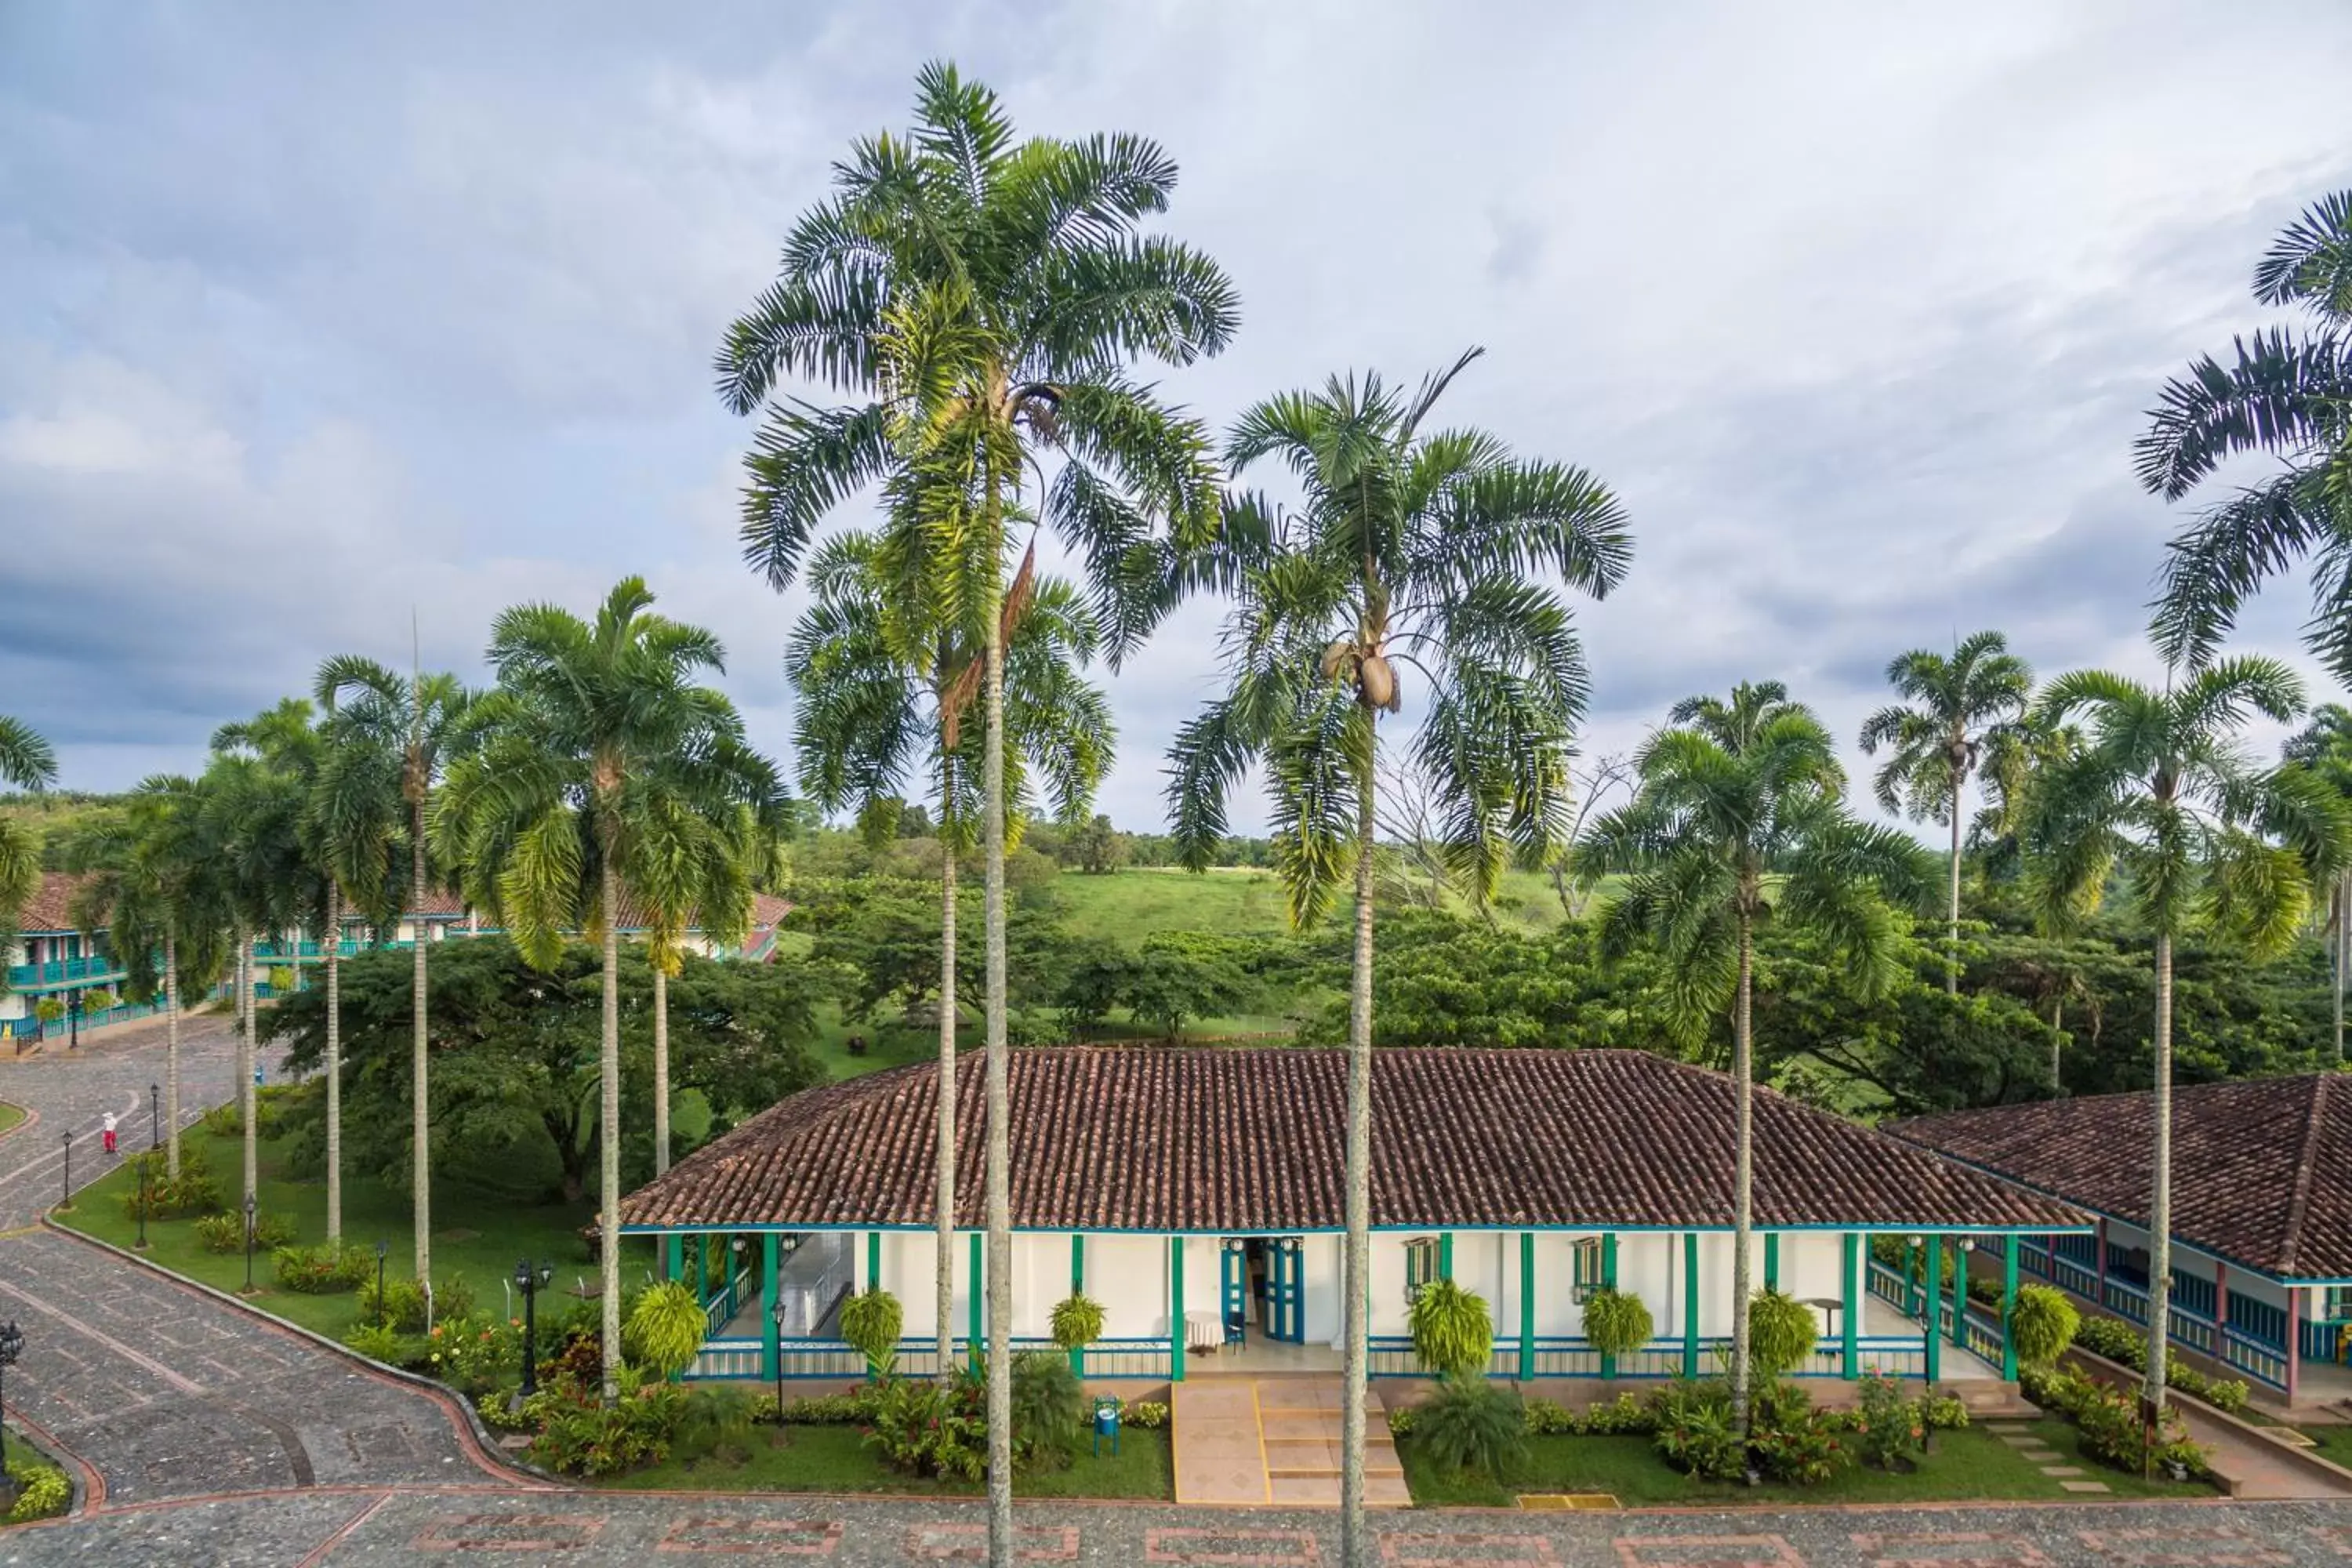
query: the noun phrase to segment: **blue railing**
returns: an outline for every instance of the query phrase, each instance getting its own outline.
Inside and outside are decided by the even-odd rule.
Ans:
[[[97,954],[79,957],[14,965],[7,970],[9,988],[17,990],[121,978],[126,971],[111,955]]]
[[[1538,1337],[1534,1341],[1528,1372],[1522,1374],[1519,1342],[1507,1335],[1496,1343],[1487,1370],[1490,1377],[1524,1381],[1541,1378],[1598,1379],[1602,1376],[1602,1355],[1580,1337]],[[1897,1377],[1925,1375],[1924,1348],[1916,1336],[1858,1336],[1854,1351],[1857,1372],[1873,1371]],[[1687,1370],[1685,1342],[1678,1338],[1661,1338],[1616,1359],[1613,1377],[1628,1380],[1662,1380],[1683,1376]],[[1408,1336],[1374,1336],[1370,1342],[1370,1376],[1424,1378],[1432,1375],[1418,1359]],[[1789,1375],[1835,1380],[1846,1375],[1843,1342],[1830,1337],[1821,1342],[1804,1364]],[[1727,1336],[1699,1341],[1701,1373],[1718,1368],[1729,1355]]]
[[[2251,1298],[2232,1297],[2230,1305],[2231,1321],[2224,1327],[2175,1301],[2168,1307],[2168,1332],[2173,1343],[2220,1363],[2267,1386],[2284,1391],[2287,1362],[2283,1342],[2286,1317],[2283,1310]],[[2103,1283],[2095,1273],[2068,1258],[2029,1247],[2021,1250],[2023,1268],[2144,1329],[2149,1313],[2147,1292],[2130,1281],[2111,1276]],[[2199,1280],[2202,1292],[2183,1292],[2212,1305],[2218,1303],[2218,1289],[2213,1282]],[[2176,1270],[2176,1283],[2184,1278]]]
[[[1097,1340],[1083,1350],[1081,1375],[1094,1380],[1168,1380],[1171,1374],[1170,1346],[1164,1336],[1143,1339]],[[780,1342],[780,1373],[785,1381],[859,1381],[868,1374],[865,1356],[844,1342],[789,1339]],[[757,1339],[715,1337],[708,1341],[686,1376],[698,1379],[760,1379],[778,1375],[766,1370],[763,1342]],[[893,1371],[900,1376],[934,1377],[939,1370],[935,1341],[907,1339],[901,1341]],[[1015,1338],[1013,1347],[1016,1354],[1030,1352],[1063,1352],[1047,1338]],[[955,1339],[953,1358],[960,1365],[971,1356],[969,1339]]]

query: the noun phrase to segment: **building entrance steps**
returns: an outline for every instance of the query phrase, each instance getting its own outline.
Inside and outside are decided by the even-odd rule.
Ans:
[[[1171,1390],[1171,1418],[1176,1495],[1179,1503],[1338,1507],[1339,1500],[1344,1393],[1339,1379],[1293,1377],[1261,1380],[1229,1378],[1176,1384]],[[1412,1500],[1378,1395],[1368,1395],[1364,1453],[1367,1502],[1374,1506],[1407,1506]]]

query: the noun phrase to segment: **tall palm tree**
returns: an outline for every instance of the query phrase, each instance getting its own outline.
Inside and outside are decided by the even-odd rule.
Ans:
[[[1845,957],[1865,991],[1878,991],[1901,973],[1901,923],[1885,897],[1910,898],[1921,884],[1918,847],[1900,832],[1856,821],[1844,807],[1844,781],[1829,732],[1807,708],[1790,701],[1779,682],[1736,687],[1730,700],[1690,698],[1671,710],[1671,726],[1651,738],[1638,756],[1639,790],[1632,803],[1592,825],[1579,855],[1587,876],[1621,872],[1630,879],[1601,912],[1602,951],[1618,955],[1646,941],[1668,958],[1670,1013],[1687,1038],[1696,1038],[1729,1013],[1736,1106],[1731,1387],[1735,1422],[1747,1420],[1750,1390],[1748,1328],[1752,1272],[1754,934],[1767,921],[1809,928]]]
[[[904,797],[908,774],[927,763],[937,781],[937,819],[943,855],[935,1204],[937,1237],[935,1346],[940,1379],[951,1378],[955,1205],[957,859],[975,848],[980,804],[971,786],[980,734],[965,724],[982,668],[981,642],[952,625],[951,611],[900,580],[888,542],[866,533],[837,535],[818,551],[809,571],[815,595],[786,649],[785,667],[796,694],[794,743],[803,790],[825,812],[855,810],[870,832],[881,831],[890,805]],[[1005,787],[1025,807],[1025,772],[1040,774],[1055,816],[1073,821],[1086,809],[1114,751],[1116,732],[1104,694],[1078,673],[1097,645],[1094,622],[1074,586],[1049,576],[1021,595],[1020,616],[1005,616]]]
[[[419,1282],[431,1279],[431,1173],[428,1082],[428,942],[424,913],[434,874],[427,829],[427,815],[469,702],[468,693],[452,675],[423,672],[414,666],[406,677],[364,656],[339,656],[322,663],[313,687],[320,704],[337,714],[341,733],[397,751],[402,758],[401,790],[407,815],[406,850],[412,933],[412,1179],[414,1273]]]
[[[2313,563],[2313,613],[2306,627],[2307,643],[2340,679],[2352,679],[2352,189],[2326,195],[2281,233],[2255,268],[2253,296],[2265,307],[2301,307],[2309,321],[2302,331],[2280,326],[2233,341],[2231,363],[2203,356],[2167,384],[2135,451],[2138,476],[2148,491],[2177,501],[2200,487],[2231,456],[2260,452],[2278,460],[2271,473],[2209,506],[2175,536],[2163,569],[2156,617],[2158,647],[2168,659],[2184,668],[2208,663],[2226,638],[2245,597],[2307,557]]]
[[[1214,529],[1217,483],[1200,428],[1125,373],[1139,359],[1181,365],[1223,348],[1239,319],[1233,286],[1209,258],[1141,228],[1169,203],[1177,166],[1154,142],[1127,134],[1019,140],[996,95],[939,62],[919,72],[914,129],[860,140],[836,166],[834,195],[802,216],[786,242],[781,276],[730,329],[718,358],[719,395],[739,414],[767,408],[749,467],[743,533],[747,560],[780,588],[792,582],[824,515],[868,484],[894,478],[933,547],[919,558],[982,637],[982,847],[985,855],[989,1535],[991,1562],[1011,1563],[1011,1286],[1005,1023],[1003,559],[1024,485],[1035,477],[1032,511],[1083,559],[1113,664],[1164,606],[1159,524],[1196,543]],[[815,379],[856,400],[834,408],[769,400],[782,378]]]
[[[320,926],[328,880],[311,855],[306,822],[320,746],[307,700],[289,697],[252,720],[224,725],[213,735],[214,761],[208,772],[215,833],[227,852],[224,866],[234,919],[240,980],[239,1085],[244,1151],[244,1195],[257,1196],[257,1121],[256,1100],[256,937]]]
[[[124,992],[134,1001],[144,1003],[161,993],[166,1014],[165,1137],[167,1173],[176,1178],[180,1169],[180,999],[192,979],[200,990],[211,984],[226,963],[227,889],[205,832],[207,810],[197,780],[158,774],[141,782],[121,815],[101,818],[75,835],[67,845],[68,867],[87,876],[74,917],[84,929],[106,929],[113,951],[125,969]]]
[[[41,844],[30,827],[16,818],[0,818],[0,946],[12,939],[24,908],[40,886]],[[58,778],[58,766],[54,752],[45,738],[20,721],[0,714],[0,784],[28,791],[44,789]]]
[[[2243,748],[2239,731],[2256,714],[2284,723],[2304,707],[2301,682],[2283,662],[2238,657],[2187,672],[2159,690],[2101,670],[2074,671],[2050,683],[2036,706],[2051,723],[2081,716],[2088,741],[2082,753],[2053,771],[2036,792],[2027,836],[2030,893],[2050,927],[2072,931],[2098,908],[2112,875],[2124,874],[2135,915],[2154,939],[2153,1121],[2146,1400],[2159,1406],[2165,1396],[2169,1290],[2173,945],[2178,938],[2203,929],[2264,956],[2292,942],[2308,910],[2313,887],[2343,868],[2352,848],[2352,815],[2326,782],[2297,764],[2259,769]]]
[[[2004,634],[1987,629],[1957,643],[1949,658],[1927,649],[1913,649],[1890,661],[1885,679],[1911,705],[1884,706],[1865,721],[1859,740],[1866,756],[1890,747],[1891,754],[1874,777],[1877,800],[1889,815],[1906,810],[1913,820],[1941,819],[1949,822],[1947,991],[1956,995],[1960,969],[1959,932],[1962,833],[1962,796],[1988,745],[1997,743],[2026,707],[2032,691],[2032,672],[2023,660],[2008,652]]]
[[[1622,579],[1632,551],[1617,501],[1599,481],[1573,467],[1515,457],[1498,438],[1479,430],[1423,428],[1450,381],[1478,355],[1475,349],[1408,395],[1374,374],[1330,379],[1320,391],[1283,394],[1245,412],[1228,438],[1224,458],[1236,474],[1269,458],[1284,467],[1302,494],[1297,510],[1278,511],[1258,495],[1237,499],[1219,543],[1183,566],[1191,580],[1225,586],[1238,600],[1225,635],[1229,688],[1178,731],[1166,787],[1180,858],[1202,869],[1226,832],[1228,795],[1252,761],[1264,759],[1271,786],[1276,859],[1295,924],[1317,921],[1352,873],[1354,907],[1347,1132],[1343,1452],[1343,1561],[1354,1565],[1370,1549],[1363,1517],[1363,1409],[1368,1365],[1370,1111],[1376,783],[1380,720],[1404,708],[1402,669],[1419,677],[1424,694],[1412,754],[1442,806],[1443,855],[1476,897],[1489,896],[1507,858],[1538,864],[1565,837],[1570,734],[1587,700],[1587,672],[1568,607],[1549,577],[1601,597]]]
[[[2315,709],[2309,724],[2282,746],[2283,761],[2300,764],[2325,781],[2340,796],[2352,803],[2352,709],[2327,702]],[[2332,999],[2332,1031],[2335,1054],[2340,1061],[2346,1058],[2346,1012],[2347,968],[2352,968],[2352,870],[2342,870],[2328,880],[2323,931],[2329,943]]]
[[[723,648],[712,633],[652,614],[653,595],[634,576],[616,584],[590,623],[551,604],[516,605],[497,617],[488,654],[499,685],[473,702],[466,721],[469,742],[450,766],[435,818],[436,850],[444,864],[462,868],[468,902],[496,915],[529,962],[542,969],[557,963],[568,933],[584,931],[603,945],[600,1139],[604,1397],[615,1399],[621,1355],[618,928],[625,903],[670,911],[710,897],[709,861],[741,842],[743,813],[769,820],[780,792],[772,768],[746,746],[740,719],[728,699],[693,678],[723,669]]]
[[[325,710],[320,757],[313,773],[304,820],[313,860],[323,874],[325,907],[320,929],[326,1011],[324,1060],[326,1097],[327,1225],[329,1244],[339,1245],[341,1234],[341,1137],[340,1029],[341,929],[346,914],[358,914],[377,931],[396,925],[404,899],[400,871],[406,847],[403,750],[383,726],[335,705],[342,689],[325,679],[332,666],[322,667],[319,699]]]

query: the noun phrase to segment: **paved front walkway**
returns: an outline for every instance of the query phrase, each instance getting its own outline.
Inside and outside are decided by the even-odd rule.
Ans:
[[[1175,1498],[1180,1504],[1336,1507],[1339,1504],[1343,1385],[1338,1378],[1297,1376],[1253,1379],[1223,1376],[1188,1380],[1172,1389],[1171,1426]],[[1411,1500],[1379,1399],[1370,1395],[1365,1446],[1367,1502],[1376,1506],[1405,1506]]]
[[[0,1534],[0,1563],[342,1565],[485,1563],[636,1564],[691,1559],[744,1562],[824,1559],[848,1568],[981,1559],[985,1512],[973,1502],[917,1500],[776,1499],[561,1493],[499,1498],[365,1489],[234,1499],[199,1506],[121,1511]],[[2342,1568],[2352,1557],[2352,1508],[2290,1503],[2126,1505],[1571,1515],[1480,1511],[1375,1514],[1373,1563],[1384,1568],[1557,1563],[1580,1568]],[[1040,1503],[1020,1505],[1015,1521],[1022,1561],[1113,1564],[1217,1564],[1223,1568],[1295,1568],[1338,1563],[1337,1521],[1331,1512]]]

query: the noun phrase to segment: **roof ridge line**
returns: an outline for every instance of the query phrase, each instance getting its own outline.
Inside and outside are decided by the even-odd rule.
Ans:
[[[2329,1074],[2315,1074],[2314,1090],[2307,1098],[2306,1122],[2298,1148],[2298,1163],[2284,1228],[2282,1259],[2284,1270],[2291,1274],[2298,1260],[2302,1226],[2306,1214],[2309,1193],[2314,1177],[2315,1147],[2326,1121],[2323,1113],[2327,1100]]]

